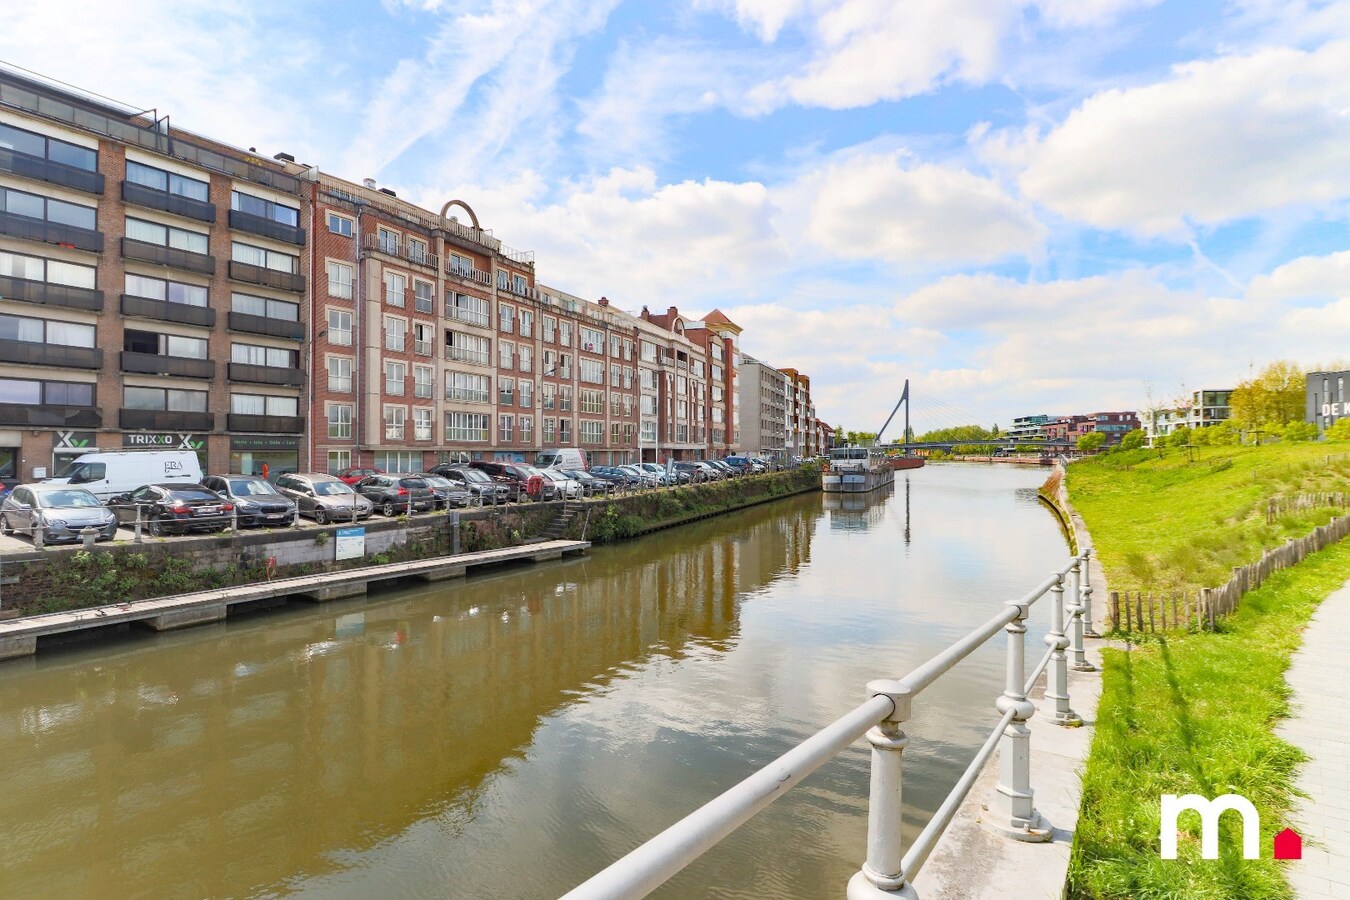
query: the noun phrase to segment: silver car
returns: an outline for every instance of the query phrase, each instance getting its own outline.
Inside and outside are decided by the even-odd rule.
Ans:
[[[0,534],[18,533],[33,536],[37,528],[42,528],[44,541],[53,543],[66,541],[77,542],[82,539],[80,532],[87,526],[97,530],[96,540],[111,540],[116,534],[118,521],[114,512],[101,504],[95,495],[87,489],[60,484],[37,484],[18,485],[0,504]]]
[[[307,474],[285,474],[277,478],[276,487],[279,493],[296,503],[300,515],[311,518],[320,526],[331,522],[345,522],[353,520],[353,509],[357,519],[366,519],[374,512],[373,504],[335,476],[311,473]]]

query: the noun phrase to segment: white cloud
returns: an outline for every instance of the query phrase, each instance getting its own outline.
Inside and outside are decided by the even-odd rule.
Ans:
[[[1048,23],[1058,27],[1077,27],[1103,24],[1114,20],[1127,11],[1155,6],[1162,0],[1037,0],[1037,5]]]
[[[754,32],[764,43],[773,43],[786,23],[804,11],[808,5],[806,0],[695,0],[694,7],[701,9],[718,9],[730,14],[742,28]]]
[[[1343,251],[1326,256],[1298,258],[1278,267],[1269,274],[1254,278],[1248,288],[1248,297],[1273,300],[1308,298],[1350,298],[1350,251]]]
[[[1350,167],[1345,166],[1345,148],[1350,145],[1350,43],[1337,41],[1312,52],[1272,47],[1251,54],[1177,66],[1168,80],[1143,87],[1102,91],[1074,110],[1062,124],[1028,148],[1030,162],[1019,181],[1024,194],[1064,215],[1098,227],[1136,230],[1145,234],[1180,233],[1188,222],[1212,224],[1244,218],[1289,205],[1335,201],[1350,194]]]

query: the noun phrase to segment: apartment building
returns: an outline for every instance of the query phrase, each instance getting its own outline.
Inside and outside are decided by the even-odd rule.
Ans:
[[[741,329],[716,309],[702,320],[688,319],[672,306],[663,314],[654,314],[645,306],[637,317],[641,340],[640,345],[644,448],[643,461],[720,457],[735,452],[738,446],[739,414],[736,404],[736,343]],[[654,443],[645,439],[654,434]]]
[[[820,433],[815,414],[815,407],[811,397],[809,377],[794,368],[782,368],[778,370],[787,378],[785,449],[788,455],[803,457],[817,455],[820,451]]]
[[[1147,446],[1152,447],[1157,438],[1166,436],[1183,427],[1191,429],[1212,426],[1228,420],[1231,414],[1230,400],[1233,388],[1221,389],[1202,389],[1193,391],[1189,401],[1178,407],[1149,410],[1142,416],[1142,427],[1145,432]]]
[[[0,69],[0,477],[27,479],[49,476],[90,450],[144,447],[193,448],[209,472],[296,469],[306,425],[302,407],[307,242],[308,182],[285,165],[172,127],[170,123],[40,79]]]
[[[1319,371],[1308,373],[1306,377],[1306,421],[1317,425],[1320,433],[1340,419],[1350,415],[1350,393],[1347,393],[1347,385],[1350,381],[1350,369],[1339,371]]]
[[[739,370],[739,403],[746,414],[742,421],[743,448],[748,452],[771,458],[783,458],[787,453],[788,413],[787,406],[790,387],[790,379],[780,371],[742,352]]]
[[[1118,444],[1127,432],[1140,429],[1140,421],[1134,411],[1124,412],[1097,412],[1080,415],[1062,416],[1045,423],[1041,427],[1045,438],[1051,440],[1064,440],[1075,441],[1086,434],[1097,432],[1105,435],[1107,445]]]

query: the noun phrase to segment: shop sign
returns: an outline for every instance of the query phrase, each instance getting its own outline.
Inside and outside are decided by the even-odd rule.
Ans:
[[[53,433],[53,449],[84,451],[97,449],[97,432],[62,431]]]
[[[206,441],[205,437],[192,434],[172,433],[123,433],[123,448],[132,448],[182,449],[200,452],[206,450]]]
[[[263,451],[267,450],[298,451],[299,447],[299,439],[290,437],[251,436],[231,436],[231,449],[241,451],[246,450]]]
[[[352,527],[338,528],[335,534],[335,557],[337,561],[362,558],[365,552],[365,526]]]

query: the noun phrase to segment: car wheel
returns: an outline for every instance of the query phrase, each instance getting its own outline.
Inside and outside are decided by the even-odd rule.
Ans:
[[[314,511],[314,520],[317,525],[326,525],[328,520],[327,512],[322,508],[317,507]]]
[[[0,515],[0,535],[6,536],[10,536],[13,534],[13,530],[6,516]]]
[[[158,519],[150,519],[146,524],[146,528],[149,535],[153,537],[159,537],[163,535],[164,531],[163,527]]]
[[[386,500],[383,505],[382,510],[383,515],[387,517],[393,517],[395,514],[395,506],[393,502]]]

